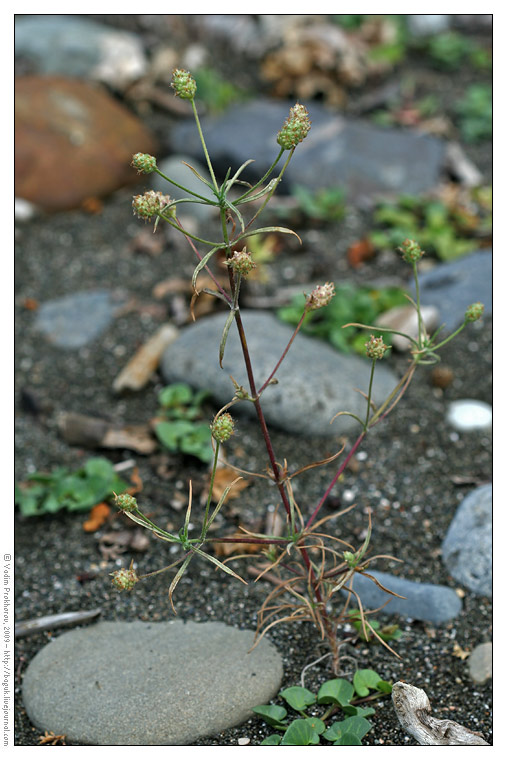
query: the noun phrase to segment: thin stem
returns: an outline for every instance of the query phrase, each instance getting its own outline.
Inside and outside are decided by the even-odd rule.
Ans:
[[[229,304],[233,303],[230,296],[220,284],[209,267],[206,264],[204,268],[205,269],[219,290],[226,299]],[[202,261],[202,257],[193,243],[190,236],[186,233],[181,224],[178,218],[175,219],[177,224],[173,226],[183,232],[190,246],[199,260]]]
[[[219,441],[216,441],[216,444],[214,458],[210,482],[207,502],[204,515],[202,528],[200,540],[203,542],[206,536],[208,515],[211,502],[213,488],[216,472],[218,460],[218,455],[220,447]]]
[[[191,103],[193,111],[201,142],[210,174],[212,179],[216,194],[219,195],[219,188],[215,176],[207,148],[202,131],[197,111],[194,100],[192,98]]]
[[[185,192],[190,194],[206,203],[206,205],[218,205],[217,202],[203,196],[189,189],[168,177],[157,168],[153,170],[162,177],[162,178]]]
[[[462,325],[449,336],[445,339],[435,346],[430,347],[432,352],[440,348],[444,345],[450,341],[458,334],[462,331],[467,324],[465,320]]]
[[[420,290],[419,286],[417,266],[416,262],[413,262],[413,267],[415,284],[416,296],[417,311],[418,325],[418,345],[421,346],[423,327],[421,312],[420,307]]]
[[[272,189],[270,190],[261,206],[254,215],[251,220],[247,224],[245,229],[248,229],[251,225],[264,209],[270,200],[282,178],[283,175],[293,155],[295,149],[295,145],[290,151],[286,161],[279,175],[273,185]]]
[[[302,326],[308,310],[307,310],[306,306],[292,336],[289,341],[280,358],[275,367],[267,379],[258,391],[258,395],[260,396],[265,388],[266,388],[277,371],[288,352],[297,334]]]
[[[372,362],[367,400],[367,405],[366,418],[364,424],[364,432],[366,433],[368,426],[368,422],[370,413],[371,403],[371,396],[373,380],[374,372],[375,371],[376,359],[373,359]]]
[[[211,247],[219,247],[222,245],[222,241],[216,242],[203,239],[185,230],[179,221],[178,225],[169,218],[163,214],[159,214],[160,218],[161,218],[172,226],[177,229],[179,228],[186,236],[198,242],[202,243]]]
[[[275,160],[267,171],[261,179],[254,185],[250,188],[242,195],[233,202],[233,205],[236,205],[241,202],[252,192],[258,187],[267,179],[280,159],[284,151],[284,148],[281,148],[279,153]]]
[[[331,482],[305,526],[305,531],[307,531],[316,518],[321,508],[328,497],[332,489],[344,470],[353,455],[361,443],[366,434],[366,430],[363,430],[357,439],[349,453],[333,478]]]

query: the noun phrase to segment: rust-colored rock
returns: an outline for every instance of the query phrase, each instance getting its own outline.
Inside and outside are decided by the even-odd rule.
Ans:
[[[58,211],[79,207],[85,199],[92,197],[100,198],[124,185],[138,181],[138,176],[130,166],[131,156],[136,152],[155,153],[155,139],[138,119],[109,95],[103,87],[61,77],[26,76],[17,78],[15,88],[15,188],[17,197],[28,200],[47,211]]]

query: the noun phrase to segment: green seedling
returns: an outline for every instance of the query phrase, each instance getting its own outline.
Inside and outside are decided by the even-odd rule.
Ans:
[[[248,95],[244,90],[239,88],[232,84],[230,80],[223,77],[214,69],[210,67],[202,67],[195,72],[195,78],[199,93],[199,99],[209,108],[212,113],[219,113],[223,111],[232,104],[238,101],[247,99]]]
[[[466,142],[473,143],[490,139],[492,132],[492,88],[490,84],[475,84],[468,87],[463,98],[459,100],[456,106],[456,112],[458,119],[459,128],[463,137]]]
[[[426,44],[426,52],[434,65],[438,68],[448,71],[456,71],[466,63],[478,69],[488,69],[491,65],[491,53],[485,48],[479,45],[471,39],[459,32],[452,30],[431,37]]]
[[[325,188],[315,191],[310,191],[305,187],[297,184],[292,190],[292,195],[298,200],[298,210],[311,222],[319,221],[332,222],[341,221],[345,215],[345,192],[341,187]]]
[[[485,217],[485,209],[479,205],[475,214],[467,214],[459,207],[452,207],[439,200],[418,198],[413,196],[400,196],[396,202],[381,203],[374,212],[373,219],[375,227],[368,237],[375,248],[382,249],[400,246],[405,239],[416,239],[428,254],[432,254],[444,261],[452,260],[472,251],[478,247],[478,235],[482,238],[487,231],[487,217],[482,223],[481,216]]]
[[[303,332],[327,341],[338,350],[344,353],[356,352],[363,356],[367,355],[365,349],[364,333],[358,328],[343,331],[342,325],[351,322],[374,323],[378,316],[393,307],[408,304],[403,290],[397,287],[381,288],[358,287],[351,284],[344,284],[336,287],[336,296],[328,305],[317,312],[310,312],[302,328]],[[278,310],[277,315],[283,321],[294,325],[298,324],[305,301],[305,295],[294,296],[290,304]]]
[[[376,713],[371,706],[364,707],[358,702],[371,701],[391,693],[391,684],[381,679],[375,671],[368,669],[355,671],[352,683],[342,678],[331,679],[323,683],[316,694],[303,687],[291,687],[280,692],[279,696],[299,717],[289,720],[287,708],[277,705],[260,705],[253,708],[253,712],[260,716],[266,723],[280,733],[272,734],[260,743],[264,746],[295,746],[324,744],[329,743],[333,745],[361,745],[361,740],[373,726],[366,718]],[[330,722],[331,717],[339,713],[346,717],[338,721]],[[318,714],[308,715],[309,707]]]
[[[127,489],[128,484],[118,477],[110,461],[103,457],[89,458],[82,468],[72,472],[65,468],[60,467],[47,474],[37,472],[29,476],[26,483],[16,485],[15,494],[15,502],[19,507],[21,514],[28,517],[55,513],[66,507],[69,511],[87,511],[98,503]]]
[[[213,459],[213,451],[210,444],[210,428],[208,423],[198,421],[202,414],[201,403],[209,394],[205,391],[194,393],[189,385],[182,383],[177,383],[166,387],[159,393],[160,415],[164,418],[155,424],[155,432],[160,442],[172,452],[179,452],[193,456],[207,463]]]

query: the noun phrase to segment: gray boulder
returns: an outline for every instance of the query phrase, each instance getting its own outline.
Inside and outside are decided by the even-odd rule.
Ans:
[[[122,622],[106,622],[62,634],[43,648],[29,664],[23,679],[23,700],[30,720],[41,729],[67,736],[69,740],[89,745],[186,745],[203,736],[212,735],[242,722],[252,715],[251,707],[268,702],[279,689],[283,673],[281,656],[265,638],[251,653],[254,632],[238,630],[221,623],[196,623],[174,620],[166,623]]]
[[[379,614],[398,614],[405,618],[409,618],[433,623],[438,625],[454,618],[460,613],[462,604],[460,599],[453,589],[445,586],[411,581],[379,571],[367,571],[385,587],[406,598],[402,599],[390,595],[383,591],[370,579],[357,573],[354,577],[353,589],[358,593],[365,608],[377,608],[389,601]]]
[[[309,136],[297,148],[294,156],[284,176],[283,186],[290,189],[291,185],[300,184],[312,190],[339,186],[345,189],[349,201],[358,201],[389,193],[420,194],[436,185],[445,157],[445,143],[437,138],[400,129],[389,129],[378,127],[366,121],[348,119],[326,110],[319,103],[306,103],[312,124]],[[256,180],[268,169],[279,150],[276,137],[289,113],[290,103],[285,104],[265,99],[257,99],[248,103],[236,104],[219,116],[203,118],[202,125],[210,155],[219,171],[224,173],[230,165],[234,170],[250,159],[256,159],[243,173],[243,179]],[[176,126],[172,134],[172,143],[175,150],[202,158],[202,150],[194,122],[189,120]]]
[[[342,415],[330,425],[330,421],[337,412],[345,410],[364,418],[366,401],[354,388],[367,392],[371,365],[369,361],[352,355],[343,355],[321,341],[298,334],[276,375],[279,384],[267,386],[262,396],[262,405],[267,421],[289,432],[299,434],[331,436],[360,429],[358,422],[349,416]],[[161,362],[161,370],[166,383],[186,382],[194,387],[210,390],[218,403],[222,406],[232,399],[235,391],[229,375],[248,390],[248,384],[241,347],[235,325],[231,325],[225,351],[222,371],[219,366],[218,351],[227,314],[222,313],[201,320],[182,330],[179,338],[164,352]],[[244,310],[242,316],[249,347],[257,389],[271,373],[293,334],[293,329],[268,312]],[[377,362],[372,395],[375,401],[382,402],[397,384],[397,378],[389,368]],[[255,411],[251,402],[242,402],[233,409],[253,416]]]
[[[442,557],[449,571],[454,578],[475,593],[486,596],[492,597],[492,484],[487,484],[476,489],[465,497],[458,508],[442,545]]]

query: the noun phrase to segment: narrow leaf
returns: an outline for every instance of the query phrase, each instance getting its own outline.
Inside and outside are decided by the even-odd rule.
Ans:
[[[192,551],[198,554],[211,562],[215,564],[228,574],[234,577],[246,585],[248,585],[248,583],[230,568],[223,564],[219,560],[212,556],[196,548],[193,548]]]
[[[203,257],[198,264],[195,269],[192,276],[192,287],[196,290],[196,283],[197,277],[199,273],[207,264],[213,254],[218,250],[219,250],[219,246],[213,248],[207,253]]]
[[[222,335],[219,351],[219,362],[221,369],[223,366],[223,358],[225,350],[225,346],[230,328],[235,316],[235,310],[231,309],[227,318]]]
[[[177,614],[173,603],[172,598],[174,591],[178,583],[185,571],[192,558],[192,554],[189,554],[184,561],[181,567],[178,571],[172,581],[168,591],[170,603],[173,610],[174,614]]]
[[[267,232],[278,232],[286,234],[290,234],[296,236],[301,244],[303,244],[299,236],[296,232],[287,228],[283,227],[275,226],[268,226],[270,227],[261,228],[253,230],[248,231],[240,235],[236,238],[235,242],[238,242],[242,239],[250,236],[259,234]]]

